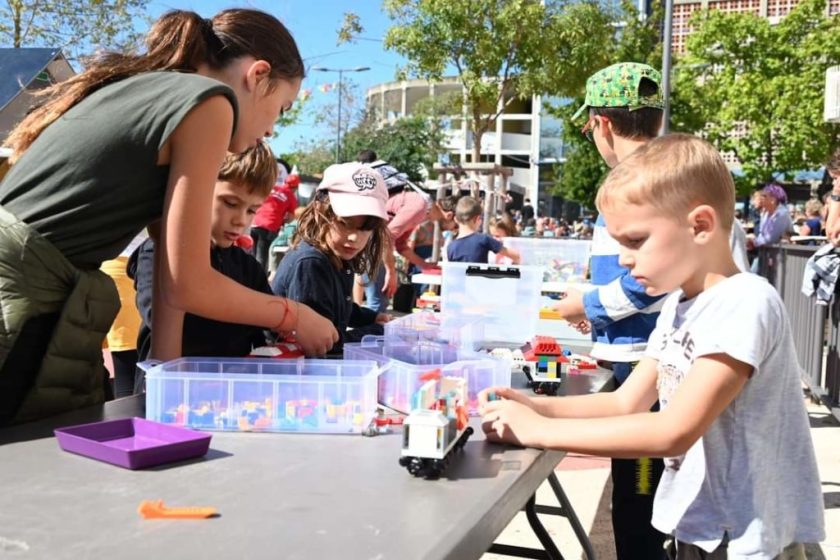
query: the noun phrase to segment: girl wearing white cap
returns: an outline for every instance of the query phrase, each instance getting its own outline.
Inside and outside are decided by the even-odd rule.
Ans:
[[[385,207],[388,195],[382,176],[368,165],[356,162],[328,166],[313,199],[300,217],[291,250],[281,262],[271,286],[275,294],[306,304],[323,316],[332,321],[339,334],[339,340],[328,353],[340,353],[345,341],[358,340],[365,334],[381,334],[382,324],[391,319],[389,315],[359,306],[352,300],[353,273],[374,275],[381,264],[383,253],[387,248],[387,215]]]

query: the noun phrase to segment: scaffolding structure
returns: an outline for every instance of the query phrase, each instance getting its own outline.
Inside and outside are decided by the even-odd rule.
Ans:
[[[485,233],[489,232],[490,219],[500,210],[504,209],[507,198],[509,180],[513,172],[512,168],[503,166],[493,163],[469,163],[457,166],[434,165],[433,170],[436,174],[439,185],[437,191],[437,198],[440,199],[448,195],[460,195],[463,190],[468,190],[471,196],[480,200],[483,191],[483,211],[484,215],[482,229]],[[439,223],[435,223],[434,233],[433,257],[434,263],[440,259],[440,244],[441,232]]]

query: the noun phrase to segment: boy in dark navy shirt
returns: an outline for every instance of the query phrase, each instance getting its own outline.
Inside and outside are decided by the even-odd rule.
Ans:
[[[467,196],[460,198],[456,206],[455,216],[458,227],[458,237],[450,243],[447,250],[447,261],[454,262],[488,263],[488,253],[492,251],[498,256],[509,257],[514,264],[520,263],[520,256],[517,251],[504,247],[501,241],[479,231],[482,219],[480,202],[474,198]]]
[[[267,294],[272,293],[264,270],[257,260],[235,243],[247,231],[257,210],[270,192],[277,175],[277,167],[268,145],[261,143],[241,154],[228,154],[218,175],[214,191],[211,224],[210,263],[213,268],[240,284]],[[252,349],[266,344],[266,330],[259,326],[219,321],[187,313],[183,320],[181,352],[182,356],[239,357],[248,355]],[[143,321],[137,343],[139,362],[148,358],[152,336],[152,310],[155,251],[155,243],[149,238],[131,255],[127,267],[127,275],[134,279],[137,307]],[[142,392],[144,377],[138,372],[135,376],[135,392]]]

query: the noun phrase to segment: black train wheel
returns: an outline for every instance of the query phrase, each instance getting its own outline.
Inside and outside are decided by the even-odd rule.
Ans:
[[[426,462],[424,459],[417,457],[412,457],[408,462],[407,468],[408,472],[414,476],[422,476],[423,471],[425,470]]]
[[[429,460],[426,468],[423,473],[426,479],[435,479],[439,478],[441,473],[445,470],[448,463],[448,456],[443,459],[437,459]]]

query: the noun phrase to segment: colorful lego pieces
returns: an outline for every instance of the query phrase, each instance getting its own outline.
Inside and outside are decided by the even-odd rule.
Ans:
[[[467,387],[465,378],[441,377],[439,370],[434,370],[421,376],[427,380],[412,398],[412,411],[404,421],[403,432],[403,445],[399,463],[413,475],[436,479],[448,464],[454,451],[462,447],[474,430],[468,426],[468,416],[465,404]]]

